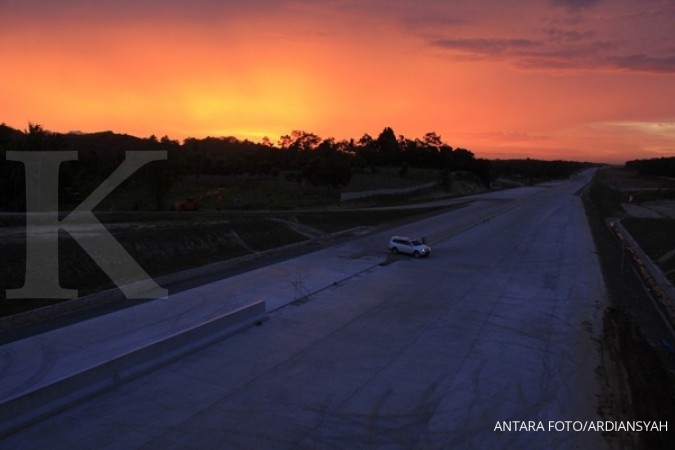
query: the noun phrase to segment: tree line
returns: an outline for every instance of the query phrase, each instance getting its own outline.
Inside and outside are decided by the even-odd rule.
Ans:
[[[661,158],[642,159],[632,160],[625,163],[626,168],[635,170],[640,173],[646,175],[675,177],[675,157],[659,157]]]
[[[528,184],[534,183],[546,180],[561,179],[567,178],[574,173],[594,165],[590,163],[571,161],[545,161],[526,158],[527,159],[492,160],[491,163],[493,174],[497,177],[502,177],[519,181]]]
[[[154,194],[158,209],[162,204],[166,193],[180,177],[209,175],[232,176],[285,176],[288,180],[336,189],[346,186],[355,172],[376,172],[383,167],[397,167],[399,174],[403,176],[409,168],[425,168],[438,170],[442,181],[449,173],[459,171],[471,172],[488,186],[495,177],[512,174],[519,171],[529,177],[563,177],[580,168],[579,163],[525,160],[517,161],[492,161],[478,158],[468,149],[450,147],[436,132],[429,132],[420,138],[410,139],[396,133],[388,126],[376,137],[365,134],[359,139],[339,140],[322,138],[314,133],[297,130],[283,136],[275,143],[266,138],[260,143],[228,137],[187,138],[181,143],[166,136],[142,138],[110,132],[90,133],[53,133],[36,124],[29,124],[28,129],[21,131],[2,124],[0,128],[0,210],[19,211],[25,210],[24,177],[22,164],[6,161],[5,151],[77,151],[79,161],[62,163],[60,172],[59,197],[64,204],[72,203],[85,194],[92,191],[124,160],[126,151],[167,151],[167,160],[148,163],[129,182],[142,183],[147,192]]]

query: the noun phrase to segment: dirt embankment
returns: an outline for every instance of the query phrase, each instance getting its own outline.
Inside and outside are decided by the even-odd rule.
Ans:
[[[242,212],[230,211],[96,213],[98,218],[133,259],[153,278],[214,264],[239,261],[239,257],[258,258],[295,244],[303,245],[360,227],[370,227],[434,213],[438,208],[416,209],[394,209],[383,211],[334,209],[315,210]],[[6,299],[6,289],[20,288],[24,283],[26,268],[26,225],[17,215],[0,217],[0,312],[0,317],[14,315],[63,302],[57,299]],[[59,280],[63,288],[78,289],[80,296],[115,288],[113,283],[99,266],[100,261],[94,261],[68,233],[61,231],[58,236]],[[98,238],[95,228],[84,223],[78,233],[80,239],[88,239],[95,243]]]
[[[648,420],[675,425],[675,355],[672,344],[673,338],[670,330],[654,307],[638,276],[622,258],[621,247],[605,225],[604,219],[609,216],[622,216],[626,213],[621,207],[623,193],[617,186],[601,176],[585,191],[584,202],[598,252],[611,305],[605,312],[603,334],[600,344],[602,349],[603,363],[598,372],[603,388],[597,411],[607,420]],[[634,434],[622,433],[608,433],[609,442],[616,448],[675,449],[675,433],[644,432]],[[620,182],[622,177],[613,177],[611,181]]]
[[[108,231],[135,261],[153,278],[166,274],[237,257],[304,240],[306,236],[300,234],[291,227],[268,218],[202,218],[197,215],[186,215],[185,218],[147,222],[116,222],[105,224]],[[26,232],[22,227],[6,228],[0,248],[0,273],[3,284],[0,288],[0,315],[6,316],[38,307],[54,304],[55,299],[5,299],[5,290],[23,286],[26,269]],[[60,232],[58,236],[58,275],[61,286],[68,288],[77,288],[81,295],[113,288],[114,284],[100,267],[101,261],[94,261],[68,233]],[[89,230],[80,230],[78,239],[98,243],[102,232],[93,228]],[[110,260],[106,263],[114,265],[124,262]],[[33,239],[49,239],[48,236],[33,237]]]

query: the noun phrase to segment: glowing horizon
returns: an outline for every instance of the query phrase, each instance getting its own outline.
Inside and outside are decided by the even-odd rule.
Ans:
[[[675,110],[667,92],[675,92],[674,3],[660,0],[604,2],[600,0],[487,0],[473,3],[434,0],[357,2],[333,0],[303,1],[236,0],[230,2],[130,1],[50,2],[42,0],[0,2],[0,55],[4,63],[0,73],[0,122],[22,130],[31,122],[58,133],[110,131],[145,137],[153,135],[182,140],[188,137],[229,136],[257,141],[266,135],[272,142],[296,129],[339,140],[379,134],[385,126],[411,139],[436,131],[450,146],[467,148],[481,158],[523,157],[614,162],[675,154]]]

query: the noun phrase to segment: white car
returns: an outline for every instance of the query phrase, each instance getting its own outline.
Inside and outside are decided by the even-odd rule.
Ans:
[[[413,238],[400,236],[394,236],[389,241],[388,247],[391,252],[395,254],[402,253],[411,255],[416,258],[426,257],[430,254],[431,248],[418,240]]]

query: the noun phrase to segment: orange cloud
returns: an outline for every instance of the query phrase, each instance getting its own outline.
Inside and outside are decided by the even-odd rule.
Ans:
[[[675,89],[675,55],[672,49],[672,25],[675,9],[668,1],[639,5],[623,0],[610,4],[593,1],[500,1],[486,2],[420,1],[335,2],[330,0],[279,2],[261,0],[222,2],[147,2],[55,2],[30,0],[0,3],[0,59],[0,96],[3,100],[0,121],[22,129],[30,120],[56,131],[109,129],[142,136],[166,134],[178,140],[189,136],[228,135],[255,140],[268,135],[272,140],[297,128],[340,139],[379,133],[386,125],[411,138],[434,130],[452,146],[469,148],[479,155],[593,159],[617,161],[662,152],[675,146],[673,135],[649,135],[642,128],[597,126],[609,123],[671,123],[675,118],[667,93]]]

